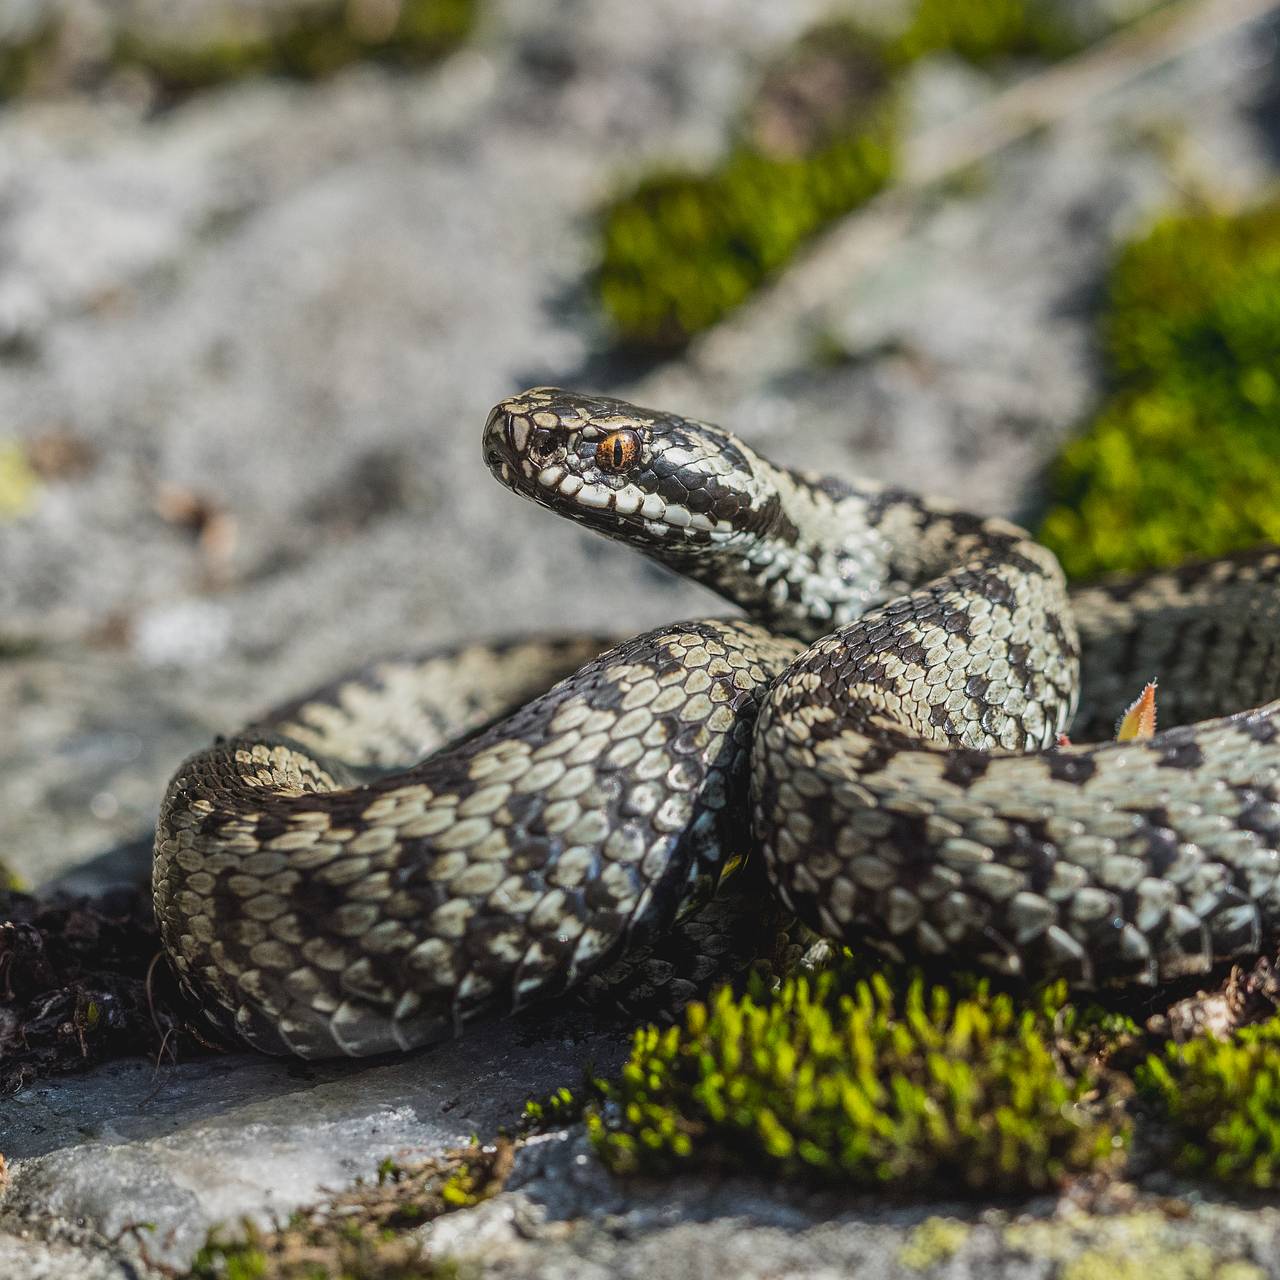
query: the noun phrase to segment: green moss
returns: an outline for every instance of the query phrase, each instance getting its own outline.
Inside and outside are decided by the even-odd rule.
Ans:
[[[820,37],[801,46],[765,86],[744,136],[717,170],[703,175],[675,170],[651,175],[603,211],[601,222],[602,263],[597,280],[598,295],[620,341],[634,346],[675,347],[740,304],[823,225],[866,200],[889,180],[895,163],[897,125],[886,65],[876,44],[850,26],[823,29]],[[816,80],[829,88],[806,95],[800,87]]]
[[[223,1238],[214,1232],[193,1260],[189,1276],[194,1280],[364,1280],[450,1280],[458,1274],[455,1266],[430,1262],[417,1242],[400,1239],[379,1240],[363,1231],[354,1223],[333,1231],[329,1238],[314,1243],[294,1242],[283,1252],[277,1243],[278,1233],[266,1232],[247,1222],[238,1238]]]
[[[479,0],[315,0],[305,3],[211,11],[208,28],[191,29],[121,20],[105,41],[100,55],[64,38],[64,19],[56,13],[0,45],[0,98],[63,90],[74,84],[93,85],[115,66],[142,69],[166,94],[181,94],[253,75],[272,74],[308,79],[326,76],[356,61],[373,60],[405,66],[425,65],[456,47],[471,33]]]
[[[1214,1269],[1213,1280],[1267,1280],[1267,1273],[1259,1266],[1247,1260],[1235,1259],[1220,1264]]]
[[[220,1277],[224,1280],[261,1280],[266,1276],[268,1263],[265,1253],[257,1247],[258,1229],[249,1224],[244,1240],[225,1241],[213,1234],[195,1256],[190,1273],[193,1277]]]
[[[1113,377],[1113,393],[1084,434],[1064,449],[1053,476],[1053,502],[1039,531],[1073,576],[1172,564],[1193,555],[1217,555],[1261,541],[1280,540],[1280,201],[1234,217],[1214,214],[1168,218],[1122,252],[1111,275],[1103,342]]]
[[[690,1005],[682,1026],[638,1031],[629,1062],[587,1117],[589,1131],[608,1166],[621,1173],[662,1171],[691,1162],[749,1164],[780,1173],[907,1190],[928,1186],[990,1191],[1021,1191],[1055,1185],[1069,1174],[1104,1165],[1119,1155],[1127,1136],[1123,1125],[1086,1100],[1098,1082],[1087,1069],[1074,1077],[1059,1065],[1054,1041],[1074,1029],[1074,1014],[1060,985],[1026,1009],[979,983],[963,999],[914,979],[899,996],[881,975],[850,982],[843,965],[816,978],[787,979],[775,994],[719,994],[707,1005]]]
[[[431,61],[456,46],[468,35],[474,21],[477,0],[401,0],[389,25],[372,24],[368,15],[374,6],[333,2],[284,10],[267,26],[255,22],[196,43],[163,39],[138,30],[121,33],[114,52],[116,63],[143,67],[170,91],[187,91],[254,74],[278,74],[308,79],[326,76],[351,63],[369,58],[412,66]]]
[[[1183,1044],[1169,1044],[1161,1055],[1152,1054],[1136,1073],[1140,1089],[1161,1103],[1183,1137],[1180,1166],[1190,1172],[1205,1173],[1224,1181],[1262,1188],[1280,1186],[1280,1021],[1280,1017],[1243,1030],[1226,1042],[1205,1035]]]
[[[453,1209],[472,1206],[493,1193],[494,1188],[487,1164],[464,1161],[440,1184],[439,1199],[446,1208]]]
[[[542,1131],[574,1122],[581,1118],[588,1096],[586,1091],[576,1094],[566,1087],[561,1087],[541,1100],[529,1099],[524,1106],[520,1121],[520,1129]],[[601,1090],[598,1084],[588,1086],[591,1096],[597,1095]]]
[[[906,63],[924,55],[945,50],[978,64],[1016,55],[1055,59],[1076,51],[1080,45],[1079,37],[1063,23],[1058,7],[1039,0],[919,0],[910,25],[894,45],[896,59]]]
[[[0,99],[17,97],[31,90],[39,80],[43,69],[53,56],[59,35],[58,24],[49,17],[0,43]]]
[[[190,44],[132,31],[121,32],[117,38],[112,60],[116,65],[143,68],[159,85],[172,92],[194,90],[272,71],[274,62],[274,43],[267,34],[255,28],[247,28],[240,32],[223,33]]]

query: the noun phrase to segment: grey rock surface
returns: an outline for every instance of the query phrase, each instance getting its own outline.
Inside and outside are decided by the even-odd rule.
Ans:
[[[0,1233],[22,1227],[67,1244],[66,1223],[88,1233],[98,1248],[125,1238],[130,1225],[155,1223],[145,1238],[152,1257],[178,1264],[188,1260],[212,1225],[250,1216],[264,1222],[362,1178],[373,1178],[382,1159],[412,1160],[441,1152],[514,1123],[525,1101],[578,1078],[587,1061],[612,1070],[622,1055],[620,1038],[592,1032],[580,1015],[539,1013],[482,1029],[467,1040],[399,1058],[368,1063],[307,1064],[236,1054],[173,1066],[132,1059],[108,1064],[84,1076],[39,1084],[4,1102],[0,1146],[10,1163],[9,1186],[0,1208]]]
[[[509,0],[492,5],[474,42],[430,72],[406,77],[360,67],[318,86],[244,82],[151,118],[118,99],[9,105],[0,116],[0,445],[68,434],[92,455],[86,470],[38,481],[25,514],[0,522],[0,641],[32,640],[35,653],[0,659],[0,858],[33,883],[129,876],[167,778],[182,755],[267,705],[373,656],[479,634],[572,627],[631,629],[724,606],[501,492],[479,461],[478,432],[492,401],[532,381],[584,384],[726,422],[783,462],[870,474],[954,495],[983,510],[1033,514],[1043,465],[1101,392],[1093,332],[1103,268],[1116,242],[1191,190],[1249,199],[1276,179],[1276,18],[1233,25],[969,172],[964,182],[883,201],[849,219],[753,303],[677,360],[647,372],[609,362],[582,281],[592,264],[589,212],[646,159],[707,160],[722,146],[741,95],[764,58],[824,10],[813,2]],[[0,1275],[133,1275],[132,1245],[109,1245],[130,1222],[156,1221],[149,1248],[172,1262],[187,1259],[212,1221],[290,1208],[404,1150],[430,1152],[512,1120],[522,1101],[622,1052],[618,1037],[536,1019],[394,1063],[304,1068],[238,1056],[162,1069],[125,1061],[0,1102],[0,1148],[11,1164],[0,1213]],[[992,1213],[827,1201],[753,1183],[620,1187],[570,1137],[527,1148],[509,1193],[432,1227],[433,1245],[503,1276],[917,1275],[929,1241],[960,1240],[934,1274],[1048,1276],[1095,1247],[1072,1200]],[[1202,1205],[1172,1226],[1139,1196],[1100,1243],[1143,1273],[1240,1280],[1277,1273],[1275,1209]],[[922,135],[958,104],[979,112],[1001,92],[990,77],[937,63],[921,70],[913,94]],[[118,844],[125,852],[103,871],[76,868]]]
[[[782,1276],[826,1280],[849,1276],[908,1280],[921,1274],[1027,1280],[1061,1276],[1082,1280],[1147,1275],[1190,1280],[1257,1280],[1277,1274],[1276,1246],[1280,1239],[1280,1212],[1274,1206],[1245,1210],[1190,1194],[1178,1216],[1170,1216],[1158,1197],[1122,1186],[1102,1215],[1071,1195],[993,1206],[941,1201],[912,1205],[887,1203],[884,1197],[823,1191],[733,1176],[619,1184],[601,1171],[579,1129],[571,1129],[539,1138],[520,1152],[506,1190],[485,1204],[437,1220],[423,1232],[433,1253],[453,1258],[486,1280],[511,1277],[574,1280],[660,1276],[683,1280],[728,1276],[765,1280]]]

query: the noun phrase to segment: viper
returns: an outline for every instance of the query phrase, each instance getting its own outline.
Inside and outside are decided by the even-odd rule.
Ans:
[[[602,397],[538,387],[500,403],[483,428],[484,460],[507,488],[714,589],[747,615],[669,625],[611,646],[603,636],[481,644],[378,663],[281,707],[185,761],[167,788],[157,828],[152,893],[166,954],[213,1021],[262,1050],[313,1057],[403,1050],[455,1035],[475,1020],[615,975],[627,954],[654,956],[672,930],[683,930],[685,961],[714,968],[712,933],[695,912],[743,860],[765,874],[747,882],[832,941],[1036,979],[1059,974],[1078,984],[1164,981],[1258,949],[1280,919],[1280,704],[1272,700],[1280,673],[1280,551],[1267,550],[1070,590],[1054,556],[1019,527],[896,487],[776,467],[720,427]],[[1146,739],[1116,742],[1107,727],[1127,697],[1158,676],[1165,729]]]

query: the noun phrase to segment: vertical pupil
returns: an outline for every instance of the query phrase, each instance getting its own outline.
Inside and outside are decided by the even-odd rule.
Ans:
[[[624,447],[621,437],[615,437],[613,448],[613,462],[615,467],[621,467],[624,459]]]

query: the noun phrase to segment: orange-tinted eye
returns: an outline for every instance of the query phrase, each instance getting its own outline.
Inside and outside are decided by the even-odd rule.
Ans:
[[[622,471],[633,463],[639,455],[640,441],[638,434],[632,429],[622,429],[610,433],[601,440],[596,449],[596,462],[601,469],[608,471]]]

